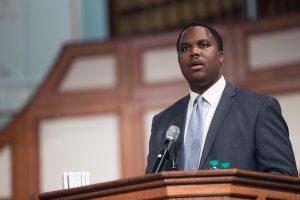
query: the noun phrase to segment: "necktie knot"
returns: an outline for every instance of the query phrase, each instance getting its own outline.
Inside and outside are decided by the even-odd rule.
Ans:
[[[198,103],[202,103],[203,97],[200,95],[198,95],[195,100],[194,103],[194,104]]]

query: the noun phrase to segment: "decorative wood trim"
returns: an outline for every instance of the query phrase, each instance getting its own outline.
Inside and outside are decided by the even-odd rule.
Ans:
[[[235,54],[237,55],[236,73],[235,73],[238,78],[238,84],[244,87],[249,88],[258,92],[269,94],[281,93],[295,91],[300,91],[300,81],[299,77],[300,73],[300,63],[291,64],[275,66],[268,66],[267,69],[255,70],[250,68],[249,61],[249,50],[247,44],[249,37],[258,34],[264,33],[268,33],[274,31],[287,29],[295,27],[300,26],[300,14],[295,14],[289,16],[264,20],[251,23],[246,23],[240,24],[235,27],[235,37],[237,41]]]
[[[143,82],[143,78],[142,76],[143,72],[142,63],[142,56],[144,52],[144,51],[152,49],[158,49],[160,48],[174,46],[174,50],[176,50],[176,43],[178,35],[178,32],[170,32],[162,34],[149,36],[141,37],[133,39],[130,41],[131,45],[131,49],[130,56],[132,60],[132,69],[134,73],[133,82],[132,80],[134,88],[136,88],[143,87],[143,88],[148,86],[147,84]],[[173,58],[176,59],[178,58]]]
[[[25,145],[26,141],[26,132],[24,129],[24,123],[21,115],[18,115],[11,124],[13,126],[9,126],[8,133],[10,133],[13,138],[12,137],[13,155],[12,162],[13,182],[13,199],[24,199],[24,197],[27,197],[29,192],[28,187],[29,187],[28,180],[29,176],[27,172],[28,170],[28,153]]]
[[[110,101],[111,99],[107,100],[106,96],[114,95],[116,99],[120,98],[122,93],[124,96],[123,90],[128,87],[128,81],[126,76],[122,76],[123,73],[128,71],[127,57],[125,48],[127,48],[124,43],[117,40],[111,40],[113,41],[100,42],[80,43],[76,43],[67,45],[62,49],[56,62],[53,68],[32,101],[33,102],[40,102],[47,101],[48,98],[58,98],[67,99],[71,98],[75,96],[81,98],[101,98],[105,101]],[[60,92],[58,90],[59,85],[68,71],[72,65],[73,61],[80,57],[100,55],[104,55],[109,54],[115,55],[116,60],[117,74],[116,78],[118,82],[115,88],[96,89],[74,91]]]
[[[93,115],[100,114],[113,113],[117,114],[119,118],[119,135],[118,137],[120,149],[119,147],[120,163],[120,174],[121,178],[125,177],[123,168],[126,168],[126,166],[123,167],[124,160],[123,159],[127,156],[123,153],[131,147],[123,145],[123,137],[127,133],[122,128],[122,124],[124,125],[123,119],[121,114],[120,107],[115,105],[111,105],[113,106],[105,108],[101,106],[95,107],[82,107],[75,110],[72,108],[50,111],[51,110],[35,111],[27,113],[27,132],[27,144],[29,159],[27,156],[27,161],[30,166],[28,168],[28,174],[30,181],[30,194],[40,194],[40,182],[39,178],[40,170],[40,155],[39,148],[40,150],[39,137],[39,125],[42,120],[54,118],[72,117],[79,116]],[[129,137],[124,140],[134,140]]]
[[[139,134],[136,134],[136,128],[137,124],[132,120],[134,117],[135,112],[134,111],[134,106],[129,103],[123,103],[120,110],[120,138],[119,136],[120,144],[120,151],[119,155],[121,156],[121,176],[124,177],[130,177],[140,171],[139,162],[138,162],[140,157],[139,154]]]
[[[61,190],[42,194],[38,197],[43,200],[50,199],[88,199],[92,198],[98,199],[102,198],[107,199],[143,199],[146,193],[148,199],[190,198],[196,197],[222,199],[228,197],[228,199],[268,199],[272,198],[277,199],[298,199],[295,194],[299,194],[300,189],[299,184],[299,179],[293,177],[289,177],[237,169],[233,169],[221,170],[180,171],[165,172],[138,177],[101,183],[67,190]]]
[[[223,67],[222,71],[225,78],[232,83],[236,83],[238,79],[238,78],[235,74],[236,67],[235,62],[236,56],[234,52],[234,48],[235,48],[234,44],[235,42],[235,38],[232,37],[232,26],[225,27],[223,26],[216,26],[216,28],[221,35],[221,36],[223,40],[223,59],[224,57],[223,63]]]
[[[11,145],[12,141],[12,136],[13,138],[12,132],[11,134],[8,127],[6,130],[7,132],[2,133],[4,134],[0,134],[0,150],[6,145]],[[11,125],[10,127],[12,127]]]
[[[24,163],[26,167],[22,168],[19,164],[16,171],[22,171],[22,175],[19,174],[17,182],[22,184],[21,176],[26,183],[23,183],[23,190],[25,195],[20,195],[15,199],[22,199],[26,196],[34,196],[39,193],[39,122],[44,119],[51,118],[97,114],[102,114],[110,112],[118,113],[120,126],[119,129],[121,166],[125,163],[123,152],[131,147],[129,146],[123,146],[123,135],[128,135],[122,127],[127,126],[123,121],[124,117],[121,116],[121,102],[127,101],[127,96],[126,91],[128,90],[129,78],[125,75],[128,71],[128,67],[125,42],[115,41],[107,41],[109,42],[81,43],[69,45],[64,47],[57,61],[45,82],[38,91],[29,104],[21,113],[22,119],[24,126],[22,131],[17,134],[22,134],[23,140],[19,147],[18,152],[23,155],[19,157],[18,163]],[[108,89],[80,91],[61,93],[57,92],[58,85],[71,65],[72,61],[78,57],[83,56],[98,55],[115,54],[117,61],[117,75],[118,83],[116,88]],[[120,177],[126,176],[124,169],[129,168],[129,166],[121,167]],[[130,136],[124,140],[134,140]],[[18,192],[22,189],[16,187]],[[126,156],[128,157],[128,152]]]

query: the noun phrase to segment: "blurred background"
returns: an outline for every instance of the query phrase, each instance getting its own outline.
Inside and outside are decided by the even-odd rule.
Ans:
[[[101,182],[140,175],[144,173],[152,116],[188,93],[188,88],[180,72],[175,47],[179,29],[188,21],[201,20],[211,23],[219,30],[224,39],[225,51],[224,73],[227,80],[257,92],[277,97],[281,104],[283,114],[288,124],[299,170],[300,163],[299,109],[300,91],[300,0],[122,0],[21,0],[0,0],[0,199],[36,199],[39,193],[63,188],[61,176],[64,171],[90,171],[91,183]]]

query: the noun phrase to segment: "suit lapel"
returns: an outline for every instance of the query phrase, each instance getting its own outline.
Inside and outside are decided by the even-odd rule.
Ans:
[[[215,138],[218,133],[221,126],[233,102],[234,98],[233,98],[236,94],[236,90],[234,86],[227,82],[220,100],[212,120],[209,128],[204,146],[201,159],[200,162],[199,169],[202,169],[207,158]]]
[[[186,117],[188,104],[190,96],[188,95],[181,100],[179,105],[177,108],[176,113],[174,113],[174,117],[170,125],[175,125],[179,127],[180,128],[180,132],[179,136],[174,145],[174,153],[177,159],[178,167],[177,165],[178,170],[182,170],[183,168],[183,148],[184,134]]]

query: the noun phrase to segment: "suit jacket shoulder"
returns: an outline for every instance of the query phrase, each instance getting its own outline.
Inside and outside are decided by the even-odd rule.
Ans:
[[[155,117],[160,118],[164,118],[169,115],[172,114],[173,116],[173,114],[178,112],[178,109],[183,108],[181,107],[187,106],[189,99],[189,95],[186,95],[186,96],[182,98],[165,109],[159,113],[155,115]]]
[[[296,175],[297,171],[293,152],[289,137],[288,129],[285,121],[282,116],[280,106],[278,102],[274,97],[258,94],[247,89],[236,87],[227,82],[227,83],[215,113],[208,132],[203,151],[200,164],[200,169],[205,169],[209,168],[209,160],[216,159],[225,162],[230,162],[234,168],[238,168],[283,174]]]
[[[189,99],[189,95],[187,95],[175,103],[164,110],[153,117],[152,123],[151,134],[149,142],[149,151],[147,159],[147,162],[146,173],[150,173],[160,149],[164,140],[166,136],[166,132],[168,128],[170,125],[174,125],[178,127],[181,131],[177,140],[177,146],[180,148],[181,145],[180,142],[183,134],[182,133],[184,129],[184,124],[186,116],[186,112]]]

